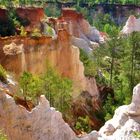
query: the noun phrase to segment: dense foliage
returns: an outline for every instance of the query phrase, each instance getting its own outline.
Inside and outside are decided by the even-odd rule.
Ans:
[[[0,79],[2,82],[6,82],[6,78],[7,72],[6,71],[2,66],[1,64],[0,67]]]
[[[112,4],[140,4],[140,1],[138,0],[47,0],[45,1],[52,2],[67,2],[71,3],[84,4],[92,5],[97,4],[105,4],[103,3]]]
[[[25,100],[30,100],[35,102],[36,103],[37,96],[38,98],[40,94],[41,94],[43,81],[42,80],[39,76],[35,75],[30,74],[32,73],[24,72],[21,76],[19,80],[19,84],[21,89],[19,93],[20,96],[21,94],[22,98],[23,96]]]
[[[89,124],[89,117],[87,116],[83,117],[78,117],[78,120],[77,120],[75,128],[78,130],[89,133],[89,131],[90,133],[92,129],[91,128]]]
[[[46,96],[50,103],[50,105],[54,107],[63,113],[69,111],[71,103],[70,104],[71,100],[72,85],[72,81],[67,78],[63,78],[52,68],[48,68],[47,72],[43,75],[39,76],[38,75],[34,75],[28,72],[24,72],[21,76],[19,81],[20,89],[18,96],[24,97],[25,100],[29,100],[34,102],[34,104],[37,104],[38,102],[38,97],[42,94],[44,94]]]
[[[140,67],[140,47],[139,49],[140,43],[140,33],[135,32],[133,33],[127,37],[118,37],[118,35],[113,36],[110,36],[111,38],[105,45],[97,49],[94,53],[95,58],[97,66],[97,71],[101,71],[102,76],[97,76],[99,80],[100,84],[104,84],[101,80],[103,76],[107,85],[113,88],[115,92],[115,99],[114,103],[113,100],[109,97],[104,107],[105,111],[109,117],[109,111],[111,116],[113,115],[111,115],[115,109],[117,107],[123,104],[127,104],[130,103],[132,94],[133,87],[140,81],[140,71],[139,73]],[[117,29],[110,28],[112,29],[113,33],[118,32]]]
[[[84,51],[85,50],[80,49],[80,59],[83,63],[85,69],[84,70],[84,74],[87,76],[95,76],[96,70],[94,68],[95,64],[91,56]]]
[[[1,131],[3,130],[0,130],[0,140],[8,140],[6,135]]]
[[[52,106],[54,107],[63,113],[69,111],[71,103],[71,99],[72,85],[72,81],[67,78],[63,78],[53,69],[52,68],[48,68],[47,72],[43,75],[44,84],[43,89],[43,93],[45,94],[51,105]]]
[[[131,100],[132,92],[133,88],[140,80],[140,47],[139,49],[140,43],[140,33],[138,32],[134,32],[131,34],[127,36],[120,36],[120,29],[117,27],[112,25],[112,26],[106,24],[105,30],[108,34],[109,38],[105,44],[100,45],[100,47],[95,49],[93,53],[92,59],[87,55],[81,51],[81,60],[83,63],[85,67],[85,74],[92,76],[95,76],[97,83],[104,86],[105,85],[114,89],[115,97],[113,100],[111,96],[108,96],[107,102],[103,103],[104,115],[105,120],[107,120],[111,118],[113,114],[115,109],[119,106],[123,104],[129,104]]]

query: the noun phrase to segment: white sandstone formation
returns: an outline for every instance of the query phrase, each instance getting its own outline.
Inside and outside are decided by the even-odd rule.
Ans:
[[[123,34],[129,34],[135,31],[140,31],[140,18],[136,19],[136,17],[132,15],[128,18],[128,19],[125,26],[123,28],[121,32]]]
[[[13,42],[9,44],[4,46],[3,49],[3,50],[6,56],[7,55],[14,55],[21,54],[23,51],[23,44],[18,45]]]
[[[78,47],[79,48],[84,50],[85,52],[90,53],[92,52],[92,48],[91,50],[89,43],[88,45],[88,42],[81,38],[77,38],[73,36],[71,40],[73,45]]]
[[[106,140],[137,140],[137,138],[134,138],[134,132],[140,132],[140,84],[139,84],[134,88],[133,93],[132,101],[130,105],[125,105],[120,107],[116,110],[114,115],[112,119],[106,122],[104,126],[100,129],[99,134]]]
[[[103,38],[98,30],[94,27],[89,27],[89,33],[86,35],[89,40],[95,42],[97,42],[100,43],[98,42],[103,43],[104,42],[104,38]]]
[[[23,107],[15,104],[15,102],[13,98],[3,92],[1,92],[0,97],[0,129],[3,129],[8,137],[8,140],[71,140],[75,138],[75,134],[74,133],[68,125],[64,121],[60,112],[57,111],[49,106],[49,103],[44,96],[41,96],[39,105],[34,108],[31,112],[29,112]]]

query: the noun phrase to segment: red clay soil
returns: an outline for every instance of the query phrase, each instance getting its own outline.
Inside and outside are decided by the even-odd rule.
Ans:
[[[44,12],[43,8],[35,8],[32,7],[28,8],[17,8],[16,11],[19,16],[20,17],[24,19],[28,19],[31,23],[36,23],[40,22],[40,20],[44,18],[45,15]]]

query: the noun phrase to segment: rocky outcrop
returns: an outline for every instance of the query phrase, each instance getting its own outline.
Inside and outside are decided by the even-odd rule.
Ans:
[[[133,93],[132,101],[130,105],[125,105],[120,107],[116,110],[114,115],[112,119],[106,122],[104,126],[98,131],[100,132],[94,131],[83,138],[81,139],[84,140],[120,140],[138,140],[138,138],[134,137],[134,132],[138,132],[140,133],[140,97],[140,84],[139,84],[134,88]]]
[[[69,34],[73,36],[72,40],[72,44],[73,44],[78,47],[83,49],[88,53],[92,51],[92,47],[93,42],[101,43],[104,42],[104,38],[100,32],[94,27],[91,27],[87,20],[84,19],[83,15],[75,11],[75,9],[68,8],[64,8],[63,7],[62,12],[61,16],[57,19],[53,19],[51,18],[50,17],[49,22],[52,23],[56,31],[61,28],[65,28]],[[81,44],[80,42],[81,40]]]
[[[4,46],[3,49],[5,55],[14,55],[19,54],[23,52],[23,44],[19,45],[16,45],[13,41],[11,44],[7,45]]]
[[[50,107],[48,102],[43,95],[42,97],[41,95],[39,105],[34,108],[31,112],[27,111],[24,107],[20,105],[16,105],[14,99],[8,95],[6,94],[4,90],[2,90],[2,86],[0,86],[0,125],[0,129],[3,129],[7,135],[10,140],[26,140],[24,139],[33,140],[87,140],[136,140],[138,139],[134,137],[133,133],[136,132],[140,132],[140,98],[140,84],[139,84],[134,88],[132,101],[130,105],[125,105],[118,108],[115,112],[115,114],[113,118],[105,123],[105,125],[98,131],[100,132],[94,131],[93,131],[89,134],[80,138],[76,137],[74,133],[70,127],[63,121],[61,113]]]
[[[3,92],[0,92],[0,125],[0,129],[4,129],[5,132],[9,140],[26,140],[24,139],[33,140],[71,140],[75,138],[75,134],[74,133],[68,125],[64,121],[60,112],[57,111],[49,106],[49,102],[46,100],[44,96],[41,96],[40,99],[39,105],[34,108],[31,112],[27,111],[23,106],[17,105],[15,103],[14,99],[8,95]]]
[[[41,21],[45,18],[44,9],[42,8],[28,7],[24,7],[26,8],[17,8],[16,10],[17,16],[18,14],[19,19],[23,25],[25,29],[25,31],[27,31],[29,33],[36,29],[42,30],[41,29]]]
[[[74,89],[76,89],[76,91],[74,95],[72,96],[76,96],[82,91],[89,91],[89,92],[92,96],[97,95],[98,95],[98,89],[97,91],[96,81],[89,81],[84,75],[84,67],[82,63],[79,58],[79,49],[71,44],[70,40],[71,36],[64,30],[59,30],[58,34],[58,38],[54,39],[50,37],[43,37],[43,36],[38,38],[22,37],[18,36],[5,38],[0,38],[0,62],[4,67],[7,71],[11,72],[16,75],[17,80],[18,78],[22,72],[27,71],[28,71],[34,74],[40,74],[44,73],[47,69],[47,61],[63,76],[72,79],[74,83]]]
[[[105,125],[100,129],[99,133],[100,135],[108,140],[135,140],[133,133],[136,132],[140,132],[140,103],[139,105],[140,101],[140,84],[139,84],[134,88],[133,93],[132,101],[130,105],[125,105],[120,107],[116,110],[113,118],[105,123]]]
[[[16,23],[14,24],[12,20],[9,17],[11,11],[6,9],[1,9],[0,7],[0,25],[1,23],[0,36],[6,37],[4,36],[9,36],[17,34],[20,34],[21,32],[22,29],[24,30],[25,34],[26,32],[28,35],[32,32],[37,29],[41,32],[42,26],[42,20],[46,17],[44,11],[44,9],[43,8],[31,7],[17,7],[19,8],[15,8],[16,20],[17,18],[17,20],[20,24],[20,25]],[[21,26],[19,26],[21,25],[25,28],[23,29],[23,28],[21,29]]]
[[[135,31],[140,31],[140,18],[136,19],[136,17],[132,15],[128,18],[128,19],[126,23],[121,32],[123,34],[129,34]]]
[[[28,7],[24,8],[17,8],[16,11],[17,15],[21,18],[24,19],[28,19],[31,24],[35,24],[38,23],[45,17],[44,10],[43,8],[39,8],[35,7],[37,8],[31,7],[26,8]]]

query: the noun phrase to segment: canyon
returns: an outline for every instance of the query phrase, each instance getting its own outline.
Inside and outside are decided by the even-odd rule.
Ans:
[[[99,88],[94,77],[86,77],[84,74],[84,66],[80,59],[79,55],[80,53],[79,48],[84,49],[88,54],[105,41],[104,33],[102,33],[88,23],[81,14],[72,9],[66,8],[62,9],[62,15],[56,19],[52,18],[44,19],[46,18],[42,9],[38,8],[34,9],[30,8],[24,9],[20,8],[16,10],[20,17],[24,19],[26,18],[31,22],[24,28],[29,34],[28,36],[22,36],[18,35],[5,37],[0,37],[0,63],[11,76],[15,78],[15,81],[19,79],[20,75],[25,71],[40,75],[47,71],[48,66],[51,65],[63,77],[67,77],[73,81],[73,91],[72,95],[73,99],[77,99],[75,106],[77,107],[82,93],[82,101],[86,92],[90,95],[86,98],[90,98],[92,104],[93,110],[100,110],[100,102]],[[133,89],[133,95],[131,104],[122,106],[116,110],[113,118],[105,123],[105,125],[98,131],[92,131],[91,133],[78,137],[68,124],[64,121],[61,113],[49,105],[49,101],[42,95],[40,96],[39,103],[30,111],[22,105],[16,103],[13,97],[14,92],[8,84],[0,82],[0,129],[2,129],[10,140],[50,140],[130,140],[137,140],[132,133],[140,131],[140,109],[139,111],[140,83]],[[55,29],[55,37],[43,35],[40,37],[32,37],[30,34],[32,27],[37,28],[41,30],[42,26],[42,21],[44,26],[48,23],[51,27]],[[128,34],[134,31],[139,31],[139,20],[132,16],[131,15],[122,31],[123,34]],[[95,117],[93,122],[96,128],[100,127],[99,121]],[[6,18],[5,10],[0,10],[0,14]],[[6,93],[12,93],[12,96]],[[80,113],[84,110],[77,112]]]

